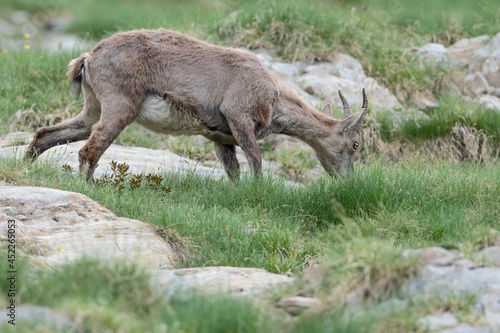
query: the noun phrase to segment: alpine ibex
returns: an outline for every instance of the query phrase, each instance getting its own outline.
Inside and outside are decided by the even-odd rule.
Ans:
[[[83,110],[74,118],[57,125],[38,129],[26,152],[26,157],[33,159],[55,145],[87,139],[87,143],[79,152],[80,172],[91,178],[101,156],[123,129],[135,120],[147,128],[157,132],[174,135],[189,135],[200,134],[213,141],[216,153],[230,179],[239,177],[239,163],[236,157],[235,145],[241,147],[247,158],[252,171],[257,175],[261,173],[262,158],[257,140],[273,133],[285,134],[302,140],[314,149],[323,168],[331,175],[346,173],[353,170],[352,156],[360,145],[360,134],[367,110],[367,97],[363,88],[363,105],[361,111],[352,115],[348,103],[339,91],[344,111],[344,120],[332,119],[330,104],[324,106],[322,112],[317,111],[309,106],[283,83],[252,54],[242,50],[211,45],[175,31],[160,29],[156,30],[142,30],[119,33],[103,40],[89,52],[71,61],[68,67],[67,76],[77,87],[77,98],[83,88],[84,100]]]

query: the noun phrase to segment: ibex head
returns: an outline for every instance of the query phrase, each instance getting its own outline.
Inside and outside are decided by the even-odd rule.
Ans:
[[[353,172],[353,156],[361,144],[360,139],[360,135],[365,117],[367,112],[368,102],[365,90],[363,88],[363,102],[361,111],[355,114],[352,114],[350,106],[340,91],[338,90],[343,106],[344,119],[334,125],[331,132],[328,137],[320,141],[320,146],[315,148],[318,159],[325,170],[332,176],[351,173]],[[323,113],[331,116],[331,110],[328,103],[323,109]]]

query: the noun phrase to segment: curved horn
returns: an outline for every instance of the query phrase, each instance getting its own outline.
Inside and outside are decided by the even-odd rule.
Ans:
[[[344,120],[352,114],[351,109],[348,103],[342,94],[340,90],[338,90],[339,95],[343,105]]]
[[[363,100],[362,109],[367,109],[368,105],[368,101],[367,96],[365,90],[365,89],[364,87],[362,92],[363,96]]]

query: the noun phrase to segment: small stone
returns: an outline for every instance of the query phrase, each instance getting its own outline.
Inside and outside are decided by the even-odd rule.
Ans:
[[[489,325],[497,329],[500,329],[500,290],[495,293],[491,293],[483,295],[480,300],[481,306],[483,310],[484,316]]]
[[[474,100],[486,108],[492,110],[496,111],[500,111],[500,98],[495,96],[489,95],[483,95],[479,96]]]
[[[458,325],[458,320],[449,312],[445,312],[445,313],[429,315],[422,318],[417,321],[417,323],[422,329],[431,331],[435,331],[446,328],[453,327]]]
[[[306,309],[314,307],[318,307],[322,302],[318,299],[309,297],[297,296],[292,296],[290,297],[286,297],[280,300],[276,305],[279,309],[280,307],[293,316],[301,314]]]
[[[418,92],[415,97],[415,101],[418,109],[423,110],[434,108],[438,107],[439,105],[432,92],[428,91],[421,91],[423,92]]]
[[[417,256],[420,258],[420,265],[426,265],[445,266],[449,265],[457,258],[457,254],[447,250],[441,247],[429,247],[427,248],[418,249],[410,250],[405,250],[403,253],[404,257]]]
[[[482,73],[478,71],[472,74],[467,75],[465,78],[465,86],[466,90],[470,92],[474,95],[480,95],[488,93],[489,89],[489,86],[487,81]]]
[[[500,267],[500,246],[492,246],[486,248],[479,252],[479,255],[483,257],[486,261],[492,262],[496,265]]]
[[[489,85],[494,86],[492,87],[500,88],[500,48],[490,54],[484,63],[482,67],[482,71]]]
[[[447,61],[448,57],[447,50],[444,45],[436,43],[429,43],[419,48],[417,52],[422,60],[425,62],[429,62],[436,63]]]

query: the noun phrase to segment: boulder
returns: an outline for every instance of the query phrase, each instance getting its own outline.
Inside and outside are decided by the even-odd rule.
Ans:
[[[492,95],[480,95],[474,100],[483,106],[484,107],[488,109],[496,111],[500,111],[500,98]]]
[[[481,66],[481,62],[485,60],[490,54],[490,37],[486,35],[473,38],[460,40],[447,48],[447,52],[450,57],[451,65],[459,69],[466,69],[473,72],[479,70]]]
[[[147,173],[170,172],[191,173],[218,178],[222,178],[226,176],[223,170],[219,168],[211,168],[199,165],[199,162],[182,157],[167,150],[157,150],[140,147],[128,147],[112,144],[102,156],[93,176],[97,178],[110,173],[110,164],[113,160],[119,163],[126,163],[130,166],[129,173]],[[74,170],[78,170],[79,165],[78,158],[78,151],[85,145],[86,141],[80,141],[51,148],[38,157],[38,161],[50,161],[60,165],[67,164],[71,166]],[[0,156],[16,156],[19,158],[24,155],[24,152],[27,146],[17,146],[0,148]],[[268,167],[268,163],[263,163],[264,170]],[[12,141],[9,139],[4,137],[4,141]],[[246,163],[242,161],[243,167]]]
[[[164,287],[167,293],[167,298],[176,295],[180,292],[187,292],[190,290],[195,290],[206,293],[228,292],[233,294],[244,295],[250,295],[266,293],[275,288],[292,284],[295,279],[282,275],[271,273],[265,270],[256,268],[222,267],[200,267],[198,268],[190,268],[171,270],[158,270],[155,279],[157,284]]]
[[[465,89],[469,92],[476,96],[478,95],[487,94],[489,90],[489,85],[486,79],[483,74],[483,73],[478,71],[474,73],[470,74],[465,77]]]
[[[426,63],[439,63],[448,62],[449,60],[447,49],[444,45],[437,43],[429,43],[417,49],[417,53],[422,60]]]
[[[489,85],[493,87],[500,88],[500,47],[499,47],[489,55],[482,66],[482,72],[487,81]]]
[[[77,193],[45,188],[31,187],[3,186],[0,192],[0,217],[1,243],[7,244],[7,226],[8,220],[14,220],[16,233],[16,252],[25,254],[34,262],[42,266],[52,266],[62,264],[85,257],[93,259],[113,260],[118,259],[126,262],[138,264],[142,267],[154,269],[161,267],[172,268],[175,261],[176,255],[171,245],[160,236],[152,225],[139,221],[117,216],[107,209],[84,195]]]
[[[422,318],[417,321],[418,326],[420,326],[422,330],[427,331],[434,331],[446,328],[453,327],[458,325],[458,321],[452,313],[448,312],[436,314],[426,316]]]
[[[64,313],[46,307],[29,304],[22,304],[17,306],[16,317],[16,325],[20,331],[28,332],[23,330],[22,329],[24,323],[37,324],[37,329],[45,332],[44,328],[56,329],[57,332],[78,332],[79,330],[78,324],[71,320],[71,318]],[[7,320],[3,319],[7,317],[7,311],[3,310],[0,310],[0,314],[3,320],[0,321],[0,328],[8,326]]]
[[[457,258],[457,254],[440,247],[426,247],[428,248],[406,250],[402,253],[406,258],[410,257],[415,256],[419,257],[421,265],[434,265],[441,266],[450,265]]]

